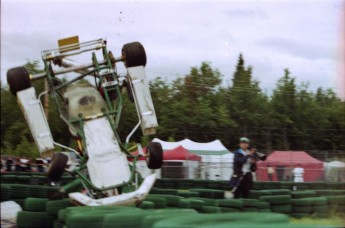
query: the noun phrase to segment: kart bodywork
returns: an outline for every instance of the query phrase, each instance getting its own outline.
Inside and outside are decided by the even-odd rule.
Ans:
[[[25,116],[38,149],[42,157],[53,157],[47,175],[52,181],[57,183],[65,170],[68,158],[62,152],[55,152],[56,146],[75,152],[79,159],[79,164],[76,168],[68,171],[79,177],[74,181],[61,187],[61,193],[67,194],[80,205],[119,205],[137,203],[143,200],[155,182],[156,177],[153,173],[145,179],[140,187],[138,187],[138,177],[135,169],[138,158],[144,155],[147,159],[149,168],[154,169],[160,168],[162,164],[162,146],[158,143],[150,143],[146,155],[141,151],[139,156],[132,156],[128,151],[128,142],[133,133],[140,127],[144,135],[155,135],[158,124],[145,73],[146,55],[144,48],[139,42],[130,43],[123,46],[121,56],[116,58],[107,49],[107,42],[101,39],[80,43],[78,36],[59,40],[59,48],[42,52],[42,58],[45,72],[32,75],[23,67],[12,68],[7,73],[7,79],[12,93],[17,96],[18,102]],[[51,95],[61,118],[68,126],[71,135],[77,139],[78,149],[69,148],[54,141],[49,126],[41,101],[41,96]],[[127,90],[130,99],[134,102],[138,116],[138,123],[127,137],[126,142],[122,143],[118,134],[117,129],[121,120],[121,112],[123,104],[123,95],[120,91],[124,86]],[[48,90],[42,93],[37,97],[35,88],[30,85],[32,80],[46,79]],[[84,64],[79,64],[69,58],[82,56],[91,52],[91,62]],[[127,70],[127,75],[118,74],[116,67],[117,62],[124,62]],[[86,190],[87,195],[73,191],[81,186]],[[72,77],[62,79],[67,73],[71,73]],[[84,78],[93,78],[93,83]],[[132,162],[128,162],[129,157]]]

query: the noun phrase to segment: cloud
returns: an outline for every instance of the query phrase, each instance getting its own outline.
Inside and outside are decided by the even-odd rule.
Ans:
[[[262,19],[267,18],[267,16],[265,12],[259,10],[241,9],[235,9],[233,10],[223,10],[223,14],[224,13],[228,16],[237,18],[246,17],[252,19],[257,18]]]
[[[333,60],[337,57],[335,56],[336,51],[331,48],[332,47],[327,47],[323,45],[318,44],[314,44],[311,42],[306,42],[306,40],[302,41],[290,38],[272,37],[263,39],[257,42],[260,45],[264,46],[265,48],[272,49],[280,53],[284,53],[296,57],[298,57],[310,60],[316,60],[329,59]]]
[[[335,55],[339,38],[337,23],[339,15],[339,5],[342,0],[315,1],[311,2],[307,0],[297,1],[203,1],[109,1],[105,0],[91,1],[51,1],[47,4],[42,4],[43,1],[3,0],[1,12],[1,80],[6,81],[6,69],[25,63],[25,59],[40,59],[41,50],[56,48],[58,39],[78,34],[81,41],[100,38],[107,38],[109,48],[116,56],[120,53],[123,44],[134,41],[142,42],[148,55],[147,74],[150,79],[157,76],[162,76],[170,81],[176,79],[176,75],[186,75],[192,66],[199,66],[202,61],[211,61],[213,67],[218,68],[223,75],[225,84],[230,80],[233,74],[239,53],[243,53],[247,64],[254,66],[253,76],[261,82],[261,88],[270,90],[283,72],[284,68],[289,67],[300,81],[310,81],[311,89],[320,86],[335,88],[336,82]],[[122,67],[120,73],[125,73]]]

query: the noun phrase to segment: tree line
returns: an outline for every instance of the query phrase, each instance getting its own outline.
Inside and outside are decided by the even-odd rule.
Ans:
[[[199,142],[205,142],[220,139],[225,146],[231,150],[237,146],[239,137],[245,136],[250,138],[255,147],[266,151],[277,150],[345,150],[345,102],[338,97],[332,89],[319,88],[315,91],[310,90],[307,83],[297,84],[294,77],[288,69],[284,70],[271,95],[264,93],[258,80],[254,79],[252,75],[253,68],[246,65],[244,58],[240,55],[232,77],[232,84],[224,86],[223,80],[230,76],[224,76],[208,62],[202,62],[200,66],[191,68],[189,74],[169,82],[157,77],[149,83],[159,123],[158,134],[154,136],[167,141],[177,141],[186,138]],[[7,87],[1,86],[1,153],[36,157],[38,153],[33,141],[26,123],[14,96],[11,95]],[[68,129],[58,116],[55,106],[51,105],[49,109],[49,122],[55,141],[75,147],[75,140],[68,135]],[[137,120],[135,108],[128,98],[124,90],[124,105],[122,117],[119,128],[119,134],[123,141],[136,124]],[[132,138],[132,143],[140,142],[146,144],[151,138],[141,136],[141,132],[137,131]],[[32,61],[27,63],[27,68],[34,73],[39,71],[38,62]],[[38,93],[44,89],[42,82],[35,82],[35,86]]]

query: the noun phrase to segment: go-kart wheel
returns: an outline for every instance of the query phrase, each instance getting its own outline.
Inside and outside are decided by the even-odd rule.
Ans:
[[[138,42],[134,42],[126,44],[125,44],[122,49],[122,56],[126,67],[145,66],[147,61],[145,50],[142,44]]]
[[[131,84],[132,83],[128,80],[127,79],[124,83],[124,85],[126,88],[127,93],[128,97],[131,102],[134,102],[134,96]]]
[[[17,92],[20,91],[27,89],[31,87],[30,76],[30,75],[26,68],[24,67],[17,67],[15,68],[9,69],[7,72],[7,79],[10,89],[11,93],[16,96]]]
[[[146,161],[147,161],[148,168],[153,169],[158,169],[162,167],[163,159],[163,151],[162,146],[160,143],[156,142],[151,142],[147,147],[146,151],[147,155]]]
[[[52,181],[56,181],[60,180],[61,177],[64,172],[68,161],[68,157],[65,154],[61,153],[54,153],[51,163],[48,169],[46,174]]]

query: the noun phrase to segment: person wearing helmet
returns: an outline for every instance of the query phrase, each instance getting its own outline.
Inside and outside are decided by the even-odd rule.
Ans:
[[[234,198],[248,198],[250,190],[253,184],[253,179],[252,172],[254,167],[256,167],[256,160],[253,155],[255,152],[255,150],[250,150],[249,147],[250,143],[249,139],[245,137],[241,137],[239,141],[239,148],[234,154],[233,176],[232,176],[230,181],[230,185],[233,189]]]

